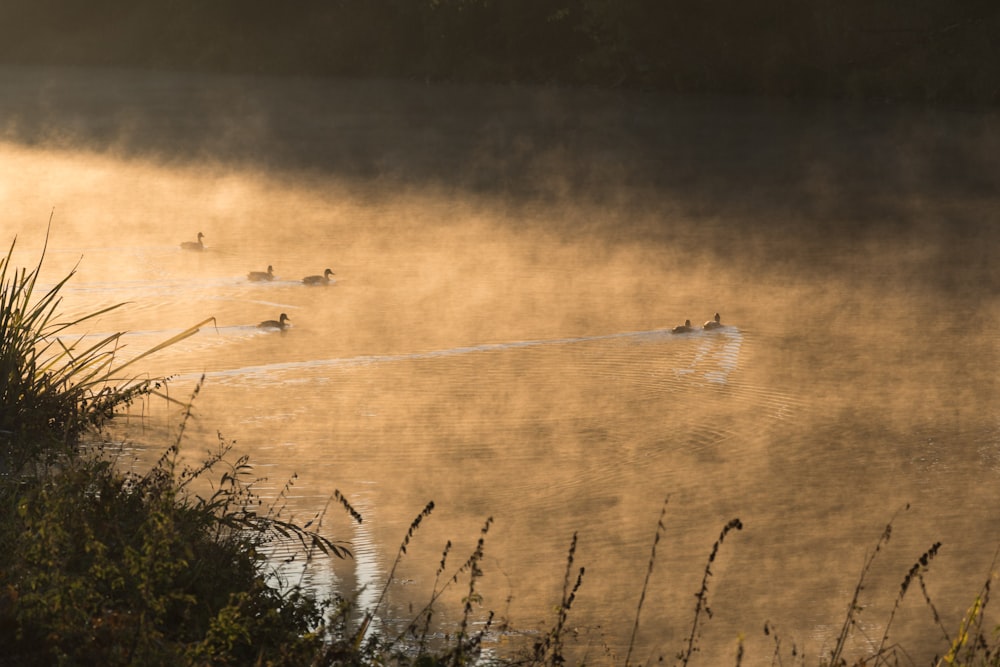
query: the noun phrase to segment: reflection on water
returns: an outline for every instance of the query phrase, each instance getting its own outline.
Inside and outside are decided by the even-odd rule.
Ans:
[[[331,509],[323,518],[324,532],[352,543],[353,561],[318,563],[307,580],[374,606],[409,523],[431,499],[437,509],[419,528],[387,591],[384,624],[398,628],[428,601],[445,543],[453,541],[452,569],[470,553],[486,518],[492,516],[480,593],[517,634],[551,624],[573,533],[586,576],[569,619],[590,656],[624,655],[661,505],[670,497],[634,656],[644,662],[682,649],[706,558],[723,525],[738,516],[746,528],[728,538],[714,567],[701,658],[704,664],[731,663],[740,632],[752,663],[772,654],[774,641],[759,632],[765,620],[812,657],[832,646],[865,553],[897,510],[909,502],[866,590],[864,621],[877,638],[905,571],[934,540],[945,544],[926,581],[941,615],[958,620],[988,572],[998,526],[994,491],[1000,460],[995,371],[998,337],[996,201],[976,184],[959,199],[960,179],[944,179],[925,151],[894,143],[916,126],[822,112],[731,107],[639,97],[564,101],[552,91],[514,91],[502,112],[479,108],[459,90],[401,86],[381,95],[357,84],[258,82],[245,94],[258,106],[247,136],[230,108],[207,122],[228,124],[223,138],[198,125],[211,82],[93,75],[129,100],[123,134],[111,140],[106,123],[63,103],[53,120],[73,128],[46,140],[43,119],[9,121],[0,158],[0,200],[22,264],[36,261],[49,211],[56,208],[44,275],[53,281],[78,265],[63,306],[75,314],[129,302],[97,320],[88,336],[126,329],[125,360],[210,316],[216,319],[196,335],[142,362],[143,373],[171,375],[170,395],[181,400],[205,377],[184,444],[190,458],[213,446],[217,432],[248,454],[272,499],[297,474],[284,500],[296,517],[316,517],[338,488],[366,518],[360,526]],[[142,464],[156,458],[178,428],[179,411],[156,398],[135,406],[117,429]],[[942,650],[927,626],[927,609],[910,599],[897,617],[894,636],[917,661]],[[5,80],[37,108],[43,98],[100,100],[99,87],[53,85],[42,93],[7,71]],[[669,329],[688,318],[701,323],[718,311],[725,327],[675,336]],[[878,165],[899,167],[881,188],[861,159],[875,145]],[[331,267],[336,276],[326,287],[306,287],[301,279]],[[461,592],[438,605],[441,622],[455,621]],[[285,312],[292,325],[280,333],[255,327]],[[435,95],[463,98],[440,122],[428,110],[447,108]],[[275,279],[254,283],[246,275],[270,264]],[[203,252],[180,249],[202,231]],[[976,145],[969,133],[955,135],[957,147]],[[942,115],[945,129],[969,126]],[[380,113],[347,112],[369,103]],[[411,104],[379,106],[396,95]],[[239,92],[239,79],[217,83]]]

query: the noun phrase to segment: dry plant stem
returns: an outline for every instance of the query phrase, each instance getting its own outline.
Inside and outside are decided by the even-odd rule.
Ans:
[[[661,508],[661,512],[658,520],[646,573],[637,608],[634,622],[625,660],[625,667],[629,667],[631,655],[634,647],[640,620],[640,614],[643,606],[654,565],[656,556],[656,548],[662,534],[665,530],[664,521],[665,514],[669,500],[669,495],[665,499]]]
[[[997,550],[994,555],[990,568],[991,575],[987,579],[961,622],[957,636],[950,644],[949,652],[936,663],[936,667],[943,665],[968,664],[974,659],[982,636],[981,628],[983,621],[984,612],[988,604],[994,575],[1000,550]],[[964,647],[966,654],[966,660],[961,660],[960,655]],[[969,636],[974,636],[974,640],[969,647]],[[983,664],[997,664],[996,655],[993,662]]]
[[[484,575],[479,565],[483,558],[485,537],[488,532],[493,519],[489,517],[483,527],[475,549],[468,561],[469,569],[469,588],[465,599],[461,624],[457,639],[456,652],[454,659],[454,664],[463,664],[463,654],[466,648],[469,621],[471,617],[474,603],[482,599],[475,591],[477,580]],[[468,648],[472,650],[476,649],[483,635],[492,624],[493,615],[491,611],[484,631],[479,633],[477,637],[472,638]]]
[[[418,620],[423,616],[424,621],[419,640],[418,648],[420,653],[424,651],[429,635],[434,612],[434,604],[450,583],[451,577],[439,590],[438,586],[441,582],[441,577],[447,566],[447,560],[452,548],[452,542],[448,540],[442,552],[441,560],[436,571],[431,595],[428,602],[412,620],[404,631],[397,636],[393,643],[400,641],[406,632],[415,632]]]
[[[178,427],[178,431],[172,447],[165,452],[158,463],[158,465],[165,460],[168,455],[173,451],[179,451],[188,423],[193,417],[193,405],[203,386],[205,379],[204,373],[199,379],[185,405],[185,409]],[[215,464],[205,460],[201,468],[202,471],[206,470]],[[189,477],[193,478],[198,476],[201,472],[195,472]],[[214,456],[209,460],[215,460]]]
[[[694,618],[686,649],[679,657],[682,665],[687,665],[696,649],[695,643],[698,635],[697,631],[701,615],[703,611],[710,617],[712,613],[707,603],[708,580],[712,573],[711,567],[726,536],[732,529],[742,530],[742,523],[738,518],[734,518],[724,526],[718,539],[714,544],[704,571],[701,587],[696,596],[697,600]]]
[[[411,523],[398,550],[396,558],[387,576],[386,581],[374,606],[367,611],[355,637],[355,646],[359,646],[368,628],[383,600],[390,586],[397,568],[406,552],[408,544],[425,517],[429,516],[434,508],[434,502],[430,501]]]
[[[397,636],[395,641],[399,641],[405,633],[416,626],[417,620],[426,615],[425,636],[430,622],[429,616],[432,612],[433,606],[443,593],[453,584],[457,584],[459,576],[464,572],[478,566],[478,562],[481,557],[477,555],[481,550],[484,539],[493,522],[493,517],[489,516],[481,530],[481,536],[477,544],[477,548],[470,557],[459,566],[455,573],[451,575],[438,590],[437,585],[440,573],[444,571],[447,558],[452,546],[450,541],[446,545],[435,581],[435,585],[431,596],[428,602],[415,616],[410,622],[404,632]]]
[[[577,542],[577,534],[574,533],[571,543],[564,582],[562,598],[557,618],[557,623],[553,632],[552,647],[554,657],[558,656],[562,663],[562,632],[572,604],[575,599],[575,595],[582,583],[582,578],[585,572],[583,566],[579,569],[576,582],[570,590],[570,579],[571,567],[574,559]]]
[[[203,385],[205,377],[203,374],[196,384],[186,405],[178,427],[178,432],[172,445],[166,449],[157,461],[152,470],[156,470],[165,467],[172,471],[176,468],[176,461],[188,422],[193,418],[193,404]],[[206,470],[211,467],[216,459],[212,457],[212,462],[205,460],[200,471]],[[198,476],[200,472],[192,472],[188,478],[192,479]]]
[[[864,563],[850,602],[845,619],[829,660],[829,665],[836,665],[840,663],[850,630],[856,624],[856,615],[861,609],[858,605],[858,600],[861,592],[864,588],[865,579],[876,557],[883,547],[891,537],[893,523],[901,511],[897,511],[885,527],[876,543],[875,549],[869,555]],[[909,509],[909,504],[906,504],[902,511]]]
[[[922,574],[918,574],[918,581],[925,601],[931,611],[934,622],[942,632],[946,644],[950,645],[952,642],[947,630],[944,626],[939,613],[932,601],[926,587],[926,584]]]
[[[562,653],[562,644],[561,635],[569,611],[575,598],[575,594],[581,585],[585,570],[581,566],[574,586],[570,589],[571,576],[577,541],[577,534],[574,533],[568,554],[561,601],[555,626],[540,640],[533,646],[533,656],[531,664],[542,664],[561,665],[566,661]]]
[[[907,591],[914,578],[923,573],[929,565],[930,562],[936,555],[941,546],[941,542],[935,542],[928,550],[924,552],[912,566],[904,578],[892,610],[886,623],[882,638],[875,652],[876,657],[881,655],[888,639],[890,629],[896,613],[901,605]]]
[[[333,493],[327,500],[323,508],[314,518],[303,525],[303,529],[308,529],[314,521],[316,524],[315,532],[319,533],[323,526],[323,521],[327,514],[332,501],[337,500],[359,524],[362,523],[362,517],[336,488]],[[305,577],[316,552],[318,546],[314,541],[306,551],[305,561],[301,570],[296,587],[303,588],[305,584]],[[345,551],[348,555],[353,555],[346,548]],[[322,547],[318,550],[323,552]]]
[[[417,620],[423,615],[424,622],[419,641],[418,650],[421,654],[425,649],[427,639],[430,633],[430,627],[433,616],[433,603],[437,598],[439,594],[438,587],[441,576],[446,568],[447,559],[452,547],[452,542],[449,540],[444,548],[439,566],[436,571],[430,601],[426,607],[413,619],[405,631],[397,637],[395,641],[398,642],[407,631],[415,631]]]
[[[776,631],[771,626],[769,621],[765,621],[764,627],[763,629],[765,636],[769,636],[773,637],[775,647],[772,659],[771,664],[781,666],[782,662],[780,651],[780,639],[778,636]]]

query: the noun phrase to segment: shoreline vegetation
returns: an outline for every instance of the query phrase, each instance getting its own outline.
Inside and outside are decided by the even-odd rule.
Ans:
[[[676,93],[746,94],[790,98],[831,98],[875,102],[994,106],[1000,102],[1000,47],[995,37],[1000,31],[1000,6],[985,0],[921,0],[893,3],[764,0],[752,3],[729,0],[689,3],[648,0],[310,0],[289,4],[252,0],[193,3],[153,0],[139,4],[97,0],[82,7],[68,0],[8,0],[0,6],[0,63],[11,65],[71,65],[294,76],[386,78],[463,83],[542,84],[640,89]]]
[[[155,464],[143,474],[125,471],[99,443],[101,429],[139,395],[157,394],[165,380],[128,376],[114,358],[120,333],[92,343],[65,335],[68,329],[101,313],[66,322],[59,318],[60,291],[72,272],[39,297],[37,279],[45,251],[32,271],[10,266],[14,244],[1,260],[0,374],[0,537],[8,552],[0,571],[0,664],[23,665],[456,665],[553,666],[578,663],[568,620],[577,594],[586,584],[586,570],[576,562],[577,537],[570,542],[561,595],[550,627],[532,635],[532,643],[500,656],[492,640],[507,628],[489,612],[482,616],[483,595],[478,590],[492,517],[486,519],[473,552],[459,562],[446,544],[428,601],[396,636],[377,617],[396,568],[435,504],[430,501],[410,524],[378,600],[369,609],[356,609],[355,601],[330,590],[325,597],[293,580],[268,557],[268,548],[293,543],[306,564],[318,558],[351,558],[349,544],[322,536],[323,514],[303,524],[282,515],[281,498],[266,507],[254,491],[253,468],[247,456],[236,457],[221,434],[198,465],[182,464],[179,454],[200,382],[185,404],[178,433]],[[816,661],[782,642],[772,624],[762,630],[775,644],[772,656],[748,656],[740,637],[730,664],[859,665],[918,664],[891,637],[893,619],[909,593],[918,587],[942,644],[931,665],[1000,665],[1000,637],[985,622],[993,575],[975,592],[963,619],[940,618],[924,579],[942,544],[933,543],[904,574],[888,619],[879,619],[883,632],[866,655],[850,655],[848,639],[860,632],[861,595],[875,558],[890,540],[894,517],[885,527],[865,561],[833,648]],[[712,570],[726,541],[744,526],[736,517],[722,528],[708,555],[684,640],[658,662],[685,666],[699,664],[701,628],[711,621]],[[668,499],[663,502],[634,619],[616,619],[632,629],[627,652],[598,662],[630,666],[638,635],[656,630],[642,627],[641,615],[666,525]],[[435,624],[444,591],[461,591],[462,609],[445,635]],[[359,523],[364,519],[338,490],[329,501]],[[211,318],[143,354],[140,359],[191,334]]]

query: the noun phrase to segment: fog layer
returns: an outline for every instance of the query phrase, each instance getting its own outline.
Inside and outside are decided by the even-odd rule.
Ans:
[[[894,540],[873,576],[865,619],[876,638],[906,570],[933,541],[945,542],[928,583],[940,613],[958,620],[989,570],[998,526],[992,491],[1000,459],[996,414],[997,296],[997,120],[994,116],[525,88],[451,87],[47,70],[2,71],[4,125],[0,172],[3,228],[25,263],[37,260],[50,212],[54,210],[46,273],[54,280],[80,263],[64,302],[71,313],[129,301],[95,326],[130,332],[124,355],[134,354],[211,315],[217,323],[144,364],[147,373],[173,375],[172,396],[182,396],[205,374],[188,445],[192,457],[224,434],[270,478],[261,488],[273,496],[297,472],[291,505],[303,517],[315,515],[337,487],[367,515],[362,529],[331,516],[330,537],[354,540],[358,559],[310,575],[350,596],[380,586],[408,524],[429,499],[438,503],[392,587],[386,623],[399,622],[424,601],[446,539],[470,549],[486,516],[496,519],[487,543],[484,601],[524,633],[547,623],[560,594],[567,546],[575,532],[587,574],[572,616],[581,633],[579,650],[624,652],[662,501],[671,498],[639,643],[643,661],[680,650],[708,552],[724,522],[739,515],[746,528],[728,539],[711,581],[714,618],[704,626],[703,660],[729,662],[740,632],[755,663],[774,649],[759,630],[768,619],[810,656],[819,656],[835,637],[865,552],[900,507]],[[177,411],[154,399],[122,420],[127,452],[153,460],[177,427]],[[920,660],[942,650],[925,626],[927,611],[918,601],[902,612],[898,639]],[[689,318],[698,326],[719,311],[724,328],[675,336],[669,329]],[[286,332],[265,332],[254,325],[285,312],[293,324]],[[330,267],[333,285],[308,289],[300,279]],[[250,283],[246,274],[270,266],[276,280]],[[201,231],[205,251],[180,250]]]

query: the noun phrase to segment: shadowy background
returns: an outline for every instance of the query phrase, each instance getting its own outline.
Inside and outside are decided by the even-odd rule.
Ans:
[[[258,0],[151,0],[142,3],[102,0],[82,4],[66,0],[8,0],[0,6],[0,63],[24,65],[80,65],[349,77],[383,77],[458,82],[587,84],[678,92],[748,93],[795,97],[823,97],[990,105],[1000,101],[1000,6],[992,0],[914,0],[905,3],[863,0],[706,0],[695,2],[652,0],[305,0],[293,3]]]

